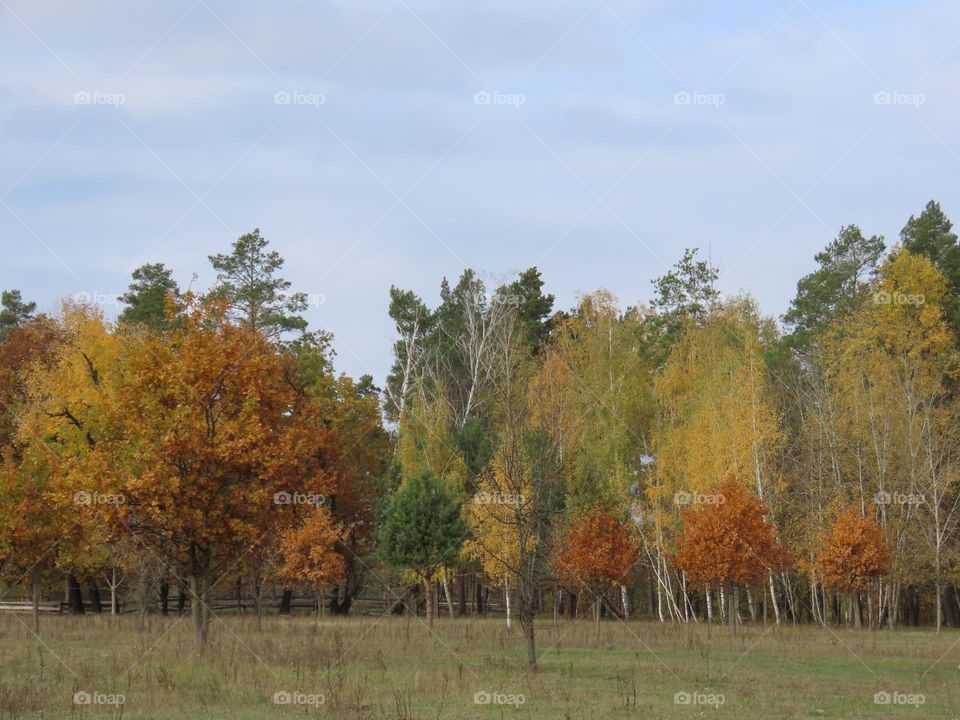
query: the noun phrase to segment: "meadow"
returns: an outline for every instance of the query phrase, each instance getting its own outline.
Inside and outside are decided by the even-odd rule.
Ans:
[[[423,719],[496,718],[773,718],[960,717],[960,632],[902,629],[891,632],[803,626],[742,626],[734,638],[726,628],[604,620],[597,640],[592,620],[544,620],[538,625],[539,669],[527,672],[521,630],[495,618],[438,619],[431,633],[419,618],[390,616],[324,617],[265,617],[259,630],[253,617],[217,615],[212,620],[210,645],[198,653],[187,618],[150,616],[141,632],[134,618],[44,616],[39,638],[32,635],[26,617],[0,615],[0,716],[7,718],[211,718],[237,720],[290,717]]]

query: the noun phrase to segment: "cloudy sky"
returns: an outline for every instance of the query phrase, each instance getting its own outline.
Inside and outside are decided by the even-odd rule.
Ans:
[[[335,332],[339,368],[384,379],[393,332],[385,310],[392,283],[436,301],[440,279],[472,266],[493,282],[536,264],[561,307],[572,306],[578,293],[607,287],[628,304],[648,299],[651,283],[690,246],[700,246],[721,269],[723,292],[752,292],[768,314],[781,315],[816,253],[848,222],[893,241],[908,216],[936,197],[949,215],[960,217],[960,35],[960,3],[914,0],[745,0],[736,3],[695,0],[282,1],[214,0],[114,1],[0,0],[0,288],[17,287],[47,311],[78,292],[102,301],[111,315],[133,268],[145,262],[166,262],[182,285],[203,289],[214,279],[206,255],[225,251],[237,236],[257,226],[287,260],[286,276],[314,298],[310,322]]]

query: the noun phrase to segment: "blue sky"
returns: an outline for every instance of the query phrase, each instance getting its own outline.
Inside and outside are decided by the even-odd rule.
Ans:
[[[225,251],[237,236],[257,226],[287,260],[286,276],[315,299],[307,318],[335,333],[339,369],[384,380],[393,336],[386,310],[389,285],[413,289],[434,303],[442,276],[455,277],[468,264],[493,281],[536,263],[561,307],[571,307],[578,293],[607,287],[629,305],[648,299],[651,283],[690,246],[700,246],[721,267],[723,292],[750,291],[768,314],[781,315],[816,253],[848,222],[893,240],[908,217],[936,197],[951,216],[960,217],[960,38],[960,4],[948,2],[597,0],[466,3],[425,0],[254,3],[243,0],[174,0],[136,3],[0,0],[0,288],[18,287],[47,311],[77,293],[100,300],[111,315],[134,267],[146,262],[166,262],[183,286],[208,287],[213,277],[206,255]]]

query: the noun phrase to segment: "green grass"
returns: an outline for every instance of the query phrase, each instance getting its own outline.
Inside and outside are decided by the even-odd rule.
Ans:
[[[133,618],[120,618],[112,628],[109,616],[43,617],[39,641],[28,629],[29,617],[0,616],[0,715],[4,718],[213,718],[235,720],[294,717],[363,718],[677,718],[952,718],[960,716],[960,632],[946,631],[939,637],[927,630],[867,631],[802,627],[743,626],[735,639],[725,628],[714,627],[709,639],[705,627],[605,621],[596,642],[592,621],[542,621],[538,626],[540,666],[536,673],[526,671],[524,641],[518,628],[508,632],[502,619],[438,619],[432,635],[418,619],[391,617],[319,618],[265,618],[260,632],[252,618],[224,616],[212,619],[210,646],[201,654],[195,650],[189,619],[151,617],[142,633]],[[874,704],[873,693],[883,690],[925,696],[922,706]],[[125,695],[125,705],[78,705],[72,700],[77,692]],[[674,704],[675,692],[723,695],[720,707]],[[480,705],[473,701],[479,691],[524,697],[521,705]],[[274,693],[285,691],[315,695],[315,705],[275,705]]]

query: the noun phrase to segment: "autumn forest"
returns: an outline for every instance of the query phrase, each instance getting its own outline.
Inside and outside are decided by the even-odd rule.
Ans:
[[[210,642],[212,606],[234,599],[252,615],[391,613],[419,619],[429,629],[445,618],[491,614],[522,633],[525,664],[536,667],[539,620],[583,617],[600,632],[601,623],[641,619],[663,624],[776,625],[894,629],[905,626],[960,627],[960,243],[940,205],[932,201],[893,239],[865,235],[857,225],[846,226],[823,248],[783,317],[768,316],[747,293],[726,298],[716,290],[717,269],[696,249],[682,250],[672,270],[653,280],[650,302],[629,307],[604,289],[582,295],[573,308],[559,309],[537,267],[492,284],[471,269],[440,283],[440,302],[433,308],[414,292],[393,286],[383,304],[395,326],[393,368],[384,382],[338,373],[330,334],[310,328],[301,315],[308,299],[283,278],[283,259],[256,229],[209,258],[218,280],[206,291],[178,288],[171,269],[157,262],[135,270],[118,312],[68,298],[56,314],[43,314],[17,289],[4,290],[0,331],[0,568],[8,602],[29,605],[33,631],[43,637],[43,612],[52,601],[75,614],[187,615],[198,647]]]

